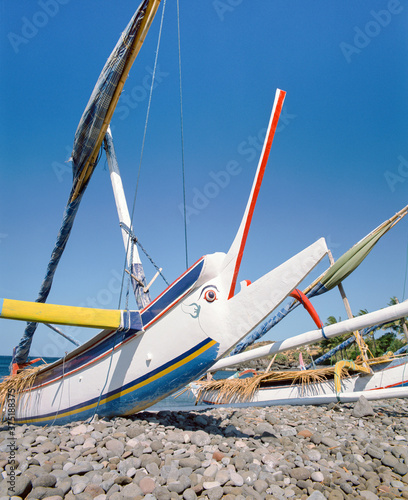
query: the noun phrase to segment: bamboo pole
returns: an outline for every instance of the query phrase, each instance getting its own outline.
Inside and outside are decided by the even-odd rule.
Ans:
[[[265,371],[265,372],[269,372],[270,371],[273,364],[276,358],[278,353],[276,353],[273,357]]]
[[[212,372],[220,370],[230,366],[271,355],[318,342],[324,339],[321,329],[318,329],[294,336],[284,340],[278,341],[268,345],[252,349],[233,356],[221,359],[211,366],[210,371]],[[346,320],[325,327],[324,331],[327,338],[331,338],[382,323],[394,321],[408,315],[408,301]]]

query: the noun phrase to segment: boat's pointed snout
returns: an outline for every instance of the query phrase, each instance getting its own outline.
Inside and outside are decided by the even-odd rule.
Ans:
[[[327,253],[328,249],[323,237],[313,244],[290,259],[252,283],[246,280],[241,282],[241,290],[229,300],[235,315],[244,316],[247,324],[248,331],[254,328],[274,310],[300,283],[305,278]]]
[[[272,312],[299,284],[327,253],[327,248],[325,240],[321,239],[257,280],[253,283],[246,281],[241,282],[241,290],[230,299],[229,295],[231,280],[230,264],[227,260],[225,254],[214,254],[205,257],[205,265],[193,292],[186,297],[182,304],[182,312],[198,322],[201,329],[205,334],[218,342],[220,346],[219,352],[220,356],[243,338]]]

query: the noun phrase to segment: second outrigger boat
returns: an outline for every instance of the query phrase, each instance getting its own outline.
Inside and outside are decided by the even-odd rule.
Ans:
[[[320,367],[314,366],[309,369],[269,371],[258,373],[237,373],[227,379],[216,380],[208,377],[192,383],[189,387],[199,403],[214,405],[238,406],[257,406],[322,404],[357,401],[362,395],[368,400],[408,397],[408,355],[390,352],[378,358],[369,358],[361,356],[358,361],[340,360],[334,366]],[[408,301],[354,318],[299,335],[280,342],[252,349],[221,360],[210,369],[211,372],[232,367],[237,364],[244,364],[251,360],[271,355],[314,343],[325,338],[330,338],[354,331],[358,336],[358,330],[382,323],[392,321],[397,316],[406,316],[408,312]]]
[[[274,355],[265,372],[256,373],[252,370],[235,373],[227,379],[214,380],[209,376],[189,385],[198,402],[239,406],[246,405],[276,405],[281,404],[298,405],[357,401],[363,394],[368,400],[375,399],[408,397],[408,357],[405,353],[407,344],[395,353],[389,352],[378,358],[373,358],[363,337],[378,328],[387,327],[396,315],[408,315],[408,301],[371,313],[354,318],[343,285],[343,280],[358,267],[379,240],[408,213],[408,205],[381,224],[358,242],[335,262],[329,250],[328,255],[331,265],[327,270],[303,291],[295,290],[290,294],[293,299],[266,321],[253,331],[230,352],[228,356],[214,364],[209,372],[241,366],[254,359]],[[352,336],[306,367],[301,361],[299,370],[271,371],[276,355],[281,352],[299,348],[322,340],[352,332]],[[245,351],[247,347],[262,337],[300,304],[304,306],[319,329],[283,341]],[[309,299],[338,287],[349,319],[325,327]],[[325,362],[338,351],[356,342],[360,354],[356,361],[344,359],[329,367],[317,367],[319,363]],[[408,330],[403,323],[403,329],[408,342]]]

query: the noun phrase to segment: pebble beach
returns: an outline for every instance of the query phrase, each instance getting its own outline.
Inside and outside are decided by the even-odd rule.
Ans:
[[[12,426],[2,425],[0,433],[0,500],[12,499],[87,500],[179,499],[192,500],[199,498],[212,500],[255,499],[304,499],[314,500],[408,498],[408,408],[406,400],[398,399],[370,403],[361,397],[357,403],[288,407],[213,408],[208,410],[143,412],[127,418],[121,417],[73,423],[63,426],[38,427],[32,425]]]

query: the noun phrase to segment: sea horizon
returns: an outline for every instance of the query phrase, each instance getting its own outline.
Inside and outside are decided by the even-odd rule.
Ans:
[[[195,409],[203,408],[203,405],[197,406],[195,404],[195,399],[193,395],[190,391],[185,391],[178,396],[174,396],[180,391],[177,391],[174,395],[170,395],[157,403],[146,409],[146,411],[155,411],[174,410],[172,411]],[[10,367],[12,360],[12,355],[0,355],[0,382],[7,376],[10,374]],[[61,358],[58,357],[40,357],[47,363],[51,363]],[[36,357],[30,356],[29,359],[36,359]],[[222,378],[225,377],[226,372],[224,372]]]

